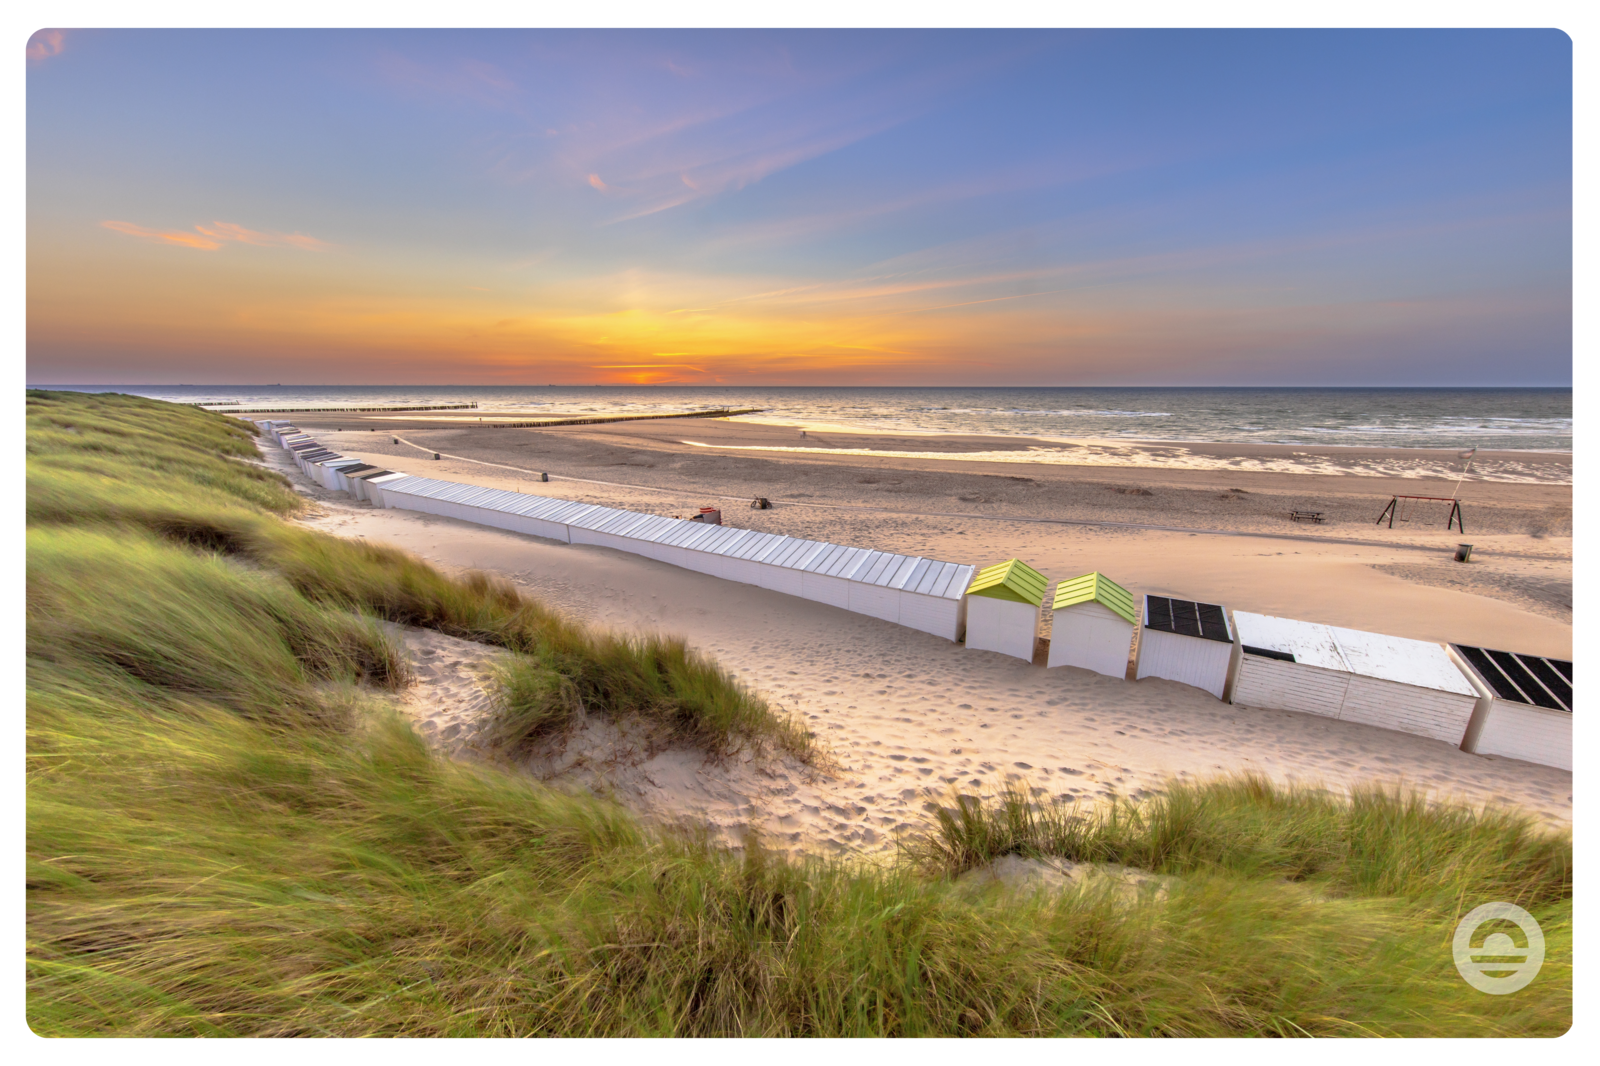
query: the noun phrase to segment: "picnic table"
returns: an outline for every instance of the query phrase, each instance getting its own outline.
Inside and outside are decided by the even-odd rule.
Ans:
[[[1320,511],[1298,510],[1290,510],[1289,515],[1291,521],[1310,521],[1320,523],[1324,521],[1325,517],[1325,512]]]

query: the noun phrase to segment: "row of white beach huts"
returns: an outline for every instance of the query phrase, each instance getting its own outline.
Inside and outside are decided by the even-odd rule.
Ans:
[[[1090,573],[1055,584],[1047,666],[1075,666],[1121,679],[1160,678],[1192,685],[1234,705],[1321,715],[1433,738],[1475,752],[1572,769],[1572,664],[1567,660],[1407,639],[1228,609],[1219,605],[1153,595],[1138,598],[1103,574]],[[569,543],[608,546],[700,572],[832,605],[987,650],[1034,661],[1049,581],[1018,559],[985,568],[637,512],[405,474],[339,455],[286,422],[255,423],[320,485],[384,507],[409,509]]]

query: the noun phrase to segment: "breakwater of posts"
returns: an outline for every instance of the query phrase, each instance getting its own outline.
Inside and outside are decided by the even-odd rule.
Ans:
[[[536,428],[598,424],[638,420],[689,418],[718,418],[757,413],[765,409],[753,408],[749,409],[717,409],[704,411],[641,415],[598,416],[570,419],[485,424],[485,428]]]
[[[227,415],[242,414],[323,413],[376,413],[455,410],[470,410],[479,408],[477,402],[459,404],[439,405],[345,407],[318,407],[272,408],[258,407],[221,409],[224,405],[209,403],[194,403],[188,404]]]

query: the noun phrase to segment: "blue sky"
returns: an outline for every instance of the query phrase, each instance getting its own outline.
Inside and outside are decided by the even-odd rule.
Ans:
[[[1572,45],[1559,31],[516,31],[138,31],[41,31],[30,44],[28,71],[29,379],[36,382],[573,383],[608,381],[760,384],[1570,384],[1572,359]]]

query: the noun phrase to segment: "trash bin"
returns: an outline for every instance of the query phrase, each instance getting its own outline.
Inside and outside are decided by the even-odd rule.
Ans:
[[[542,482],[549,482],[549,476],[547,472],[541,472],[538,479]]]
[[[1472,544],[1457,544],[1454,556],[1454,560],[1458,562],[1469,562],[1473,546]]]

